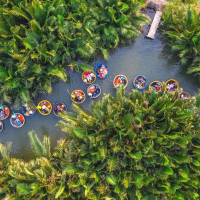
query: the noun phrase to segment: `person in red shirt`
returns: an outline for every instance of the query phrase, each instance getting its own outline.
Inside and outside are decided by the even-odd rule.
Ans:
[[[21,124],[24,120],[23,116],[20,114],[18,117],[18,119],[20,120]]]
[[[4,111],[7,117],[9,114],[9,109],[6,107],[4,110]]]
[[[121,79],[122,78],[118,77],[116,79],[115,77],[114,83],[116,87],[119,83],[120,85]]]

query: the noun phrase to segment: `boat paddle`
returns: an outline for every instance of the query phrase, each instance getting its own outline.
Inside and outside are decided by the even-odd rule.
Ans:
[[[71,95],[68,89],[67,90],[67,91],[69,94],[70,95]]]

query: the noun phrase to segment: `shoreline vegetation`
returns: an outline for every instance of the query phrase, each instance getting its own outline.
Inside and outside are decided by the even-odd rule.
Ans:
[[[114,0],[110,1],[102,0],[95,1],[75,0],[66,1],[62,0],[47,0],[43,1],[35,0],[26,1],[20,0],[17,1],[13,0],[6,1],[2,0],[0,2],[0,91],[0,103],[10,103],[14,102],[14,108],[18,108],[25,103],[29,103],[31,99],[44,92],[51,93],[52,89],[51,84],[59,79],[66,81],[67,75],[65,70],[66,66],[78,70],[82,69],[83,71],[92,68],[86,63],[92,58],[98,55],[102,54],[105,60],[108,58],[108,51],[114,49],[120,44],[137,37],[141,34],[141,26],[148,21],[148,17],[144,15],[140,12],[141,0],[119,0],[121,1]]]
[[[166,35],[169,39],[168,45],[170,46],[171,50],[179,56],[181,65],[188,68],[187,73],[192,73],[199,78],[200,74],[200,6],[197,0],[187,0],[183,1],[175,0],[170,0],[165,6],[165,8],[161,17],[163,21],[161,27],[162,34]]]
[[[69,112],[65,115],[61,115],[64,121],[60,121],[58,125],[62,131],[67,132],[67,137],[58,141],[56,148],[52,151],[50,147],[50,137],[44,136],[42,143],[33,131],[29,133],[30,142],[36,158],[27,162],[20,159],[10,158],[9,154],[11,147],[11,142],[4,145],[0,144],[0,151],[3,158],[0,163],[0,197],[4,200],[26,200],[30,199],[45,200],[63,199],[67,200],[78,199],[83,200],[89,199],[94,200],[107,199],[126,200],[130,199],[143,200],[150,199],[195,200],[199,199],[200,179],[200,140],[199,135],[200,119],[198,115],[198,111],[200,107],[200,95],[187,100],[183,100],[178,97],[181,90],[173,94],[165,92],[165,84],[161,92],[154,91],[141,93],[137,90],[133,90],[126,98],[122,85],[116,92],[116,96],[105,95],[97,104],[92,104],[92,110],[91,114],[86,113],[77,105],[73,104],[73,109],[75,113]]]

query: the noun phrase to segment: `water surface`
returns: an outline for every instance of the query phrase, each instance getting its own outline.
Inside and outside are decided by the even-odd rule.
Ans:
[[[120,47],[113,51],[108,60],[106,61],[99,59],[92,62],[91,64],[94,68],[98,62],[104,62],[110,67],[110,75],[104,80],[97,79],[96,84],[99,84],[102,90],[101,96],[94,101],[98,101],[103,95],[103,93],[108,93],[115,94],[115,90],[113,87],[113,80],[116,75],[121,74],[125,75],[129,81],[126,92],[130,92],[133,87],[132,82],[135,76],[139,74],[144,74],[147,78],[149,83],[152,81],[157,80],[162,82],[172,78],[177,80],[181,88],[182,88],[191,95],[195,95],[199,84],[194,76],[186,74],[186,69],[181,69],[176,56],[172,56],[171,52],[168,48],[164,48],[163,39],[161,39],[159,34],[157,34],[157,38],[153,40],[145,39],[148,29],[146,25],[143,34],[132,43],[129,45],[124,47]],[[43,116],[37,112],[36,115],[32,117],[26,117],[26,124],[21,128],[17,129],[11,126],[9,119],[4,120],[5,129],[0,134],[0,142],[5,143],[10,140],[13,144],[12,149],[12,156],[19,158],[29,159],[33,157],[33,154],[31,153],[29,141],[27,133],[33,129],[38,135],[41,140],[44,134],[51,136],[52,146],[56,146],[56,141],[65,135],[55,125],[60,120],[52,113],[47,116]],[[41,95],[35,102],[45,99],[49,100],[51,103],[60,101],[65,103],[70,111],[72,102],[68,93],[67,89],[71,92],[75,89],[81,89],[86,93],[87,86],[82,82],[80,73],[68,71],[69,77],[69,82],[65,83],[61,82],[54,84],[52,94],[50,95]],[[85,101],[81,106],[83,108],[90,111],[90,106],[91,100],[87,97]],[[154,11],[148,11],[151,17],[154,15]]]

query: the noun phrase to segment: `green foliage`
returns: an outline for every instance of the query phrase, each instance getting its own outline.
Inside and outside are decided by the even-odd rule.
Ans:
[[[40,93],[45,92],[50,93],[52,90],[51,83],[59,79],[66,81],[67,77],[64,68],[66,66],[74,67],[78,69],[88,69],[88,64],[78,64],[72,65],[74,61],[80,59],[86,62],[101,52],[106,60],[108,57],[108,50],[116,47],[119,43],[123,43],[130,39],[134,38],[140,34],[141,25],[148,21],[147,17],[140,13],[140,2],[130,0],[110,1],[87,1],[83,0],[77,1],[71,0],[67,1],[59,0],[47,0],[43,1],[37,0],[24,1],[20,0],[10,0],[6,2],[2,0],[0,3],[1,7],[0,12],[0,85],[0,102],[10,102],[14,99],[19,103],[23,103],[28,101]],[[20,91],[26,91],[26,93],[20,93]]]
[[[43,145],[40,141],[36,134],[32,131],[28,133],[29,135],[30,143],[33,151],[37,157],[45,157],[49,158],[51,156],[50,145],[50,138],[46,136],[44,136]]]
[[[192,4],[197,3],[197,0],[181,0],[182,3],[188,4]],[[171,0],[171,2],[179,2],[181,1],[175,0]]]
[[[170,38],[170,45],[173,52],[177,52],[179,57],[180,57],[180,61],[182,65],[189,65],[188,73],[195,73],[196,75],[200,75],[200,21],[200,17],[199,8],[197,4],[189,4],[194,2],[190,1],[187,1],[188,4],[184,4],[179,1],[172,1],[167,4],[162,16],[163,22],[164,33]]]
[[[82,199],[151,199],[199,199],[199,188],[198,184],[200,179],[199,174],[199,161],[200,155],[199,146],[199,129],[200,119],[197,113],[199,108],[198,97],[185,101],[178,98],[179,94],[168,94],[163,91],[159,93],[151,92],[153,93],[145,92],[142,95],[138,90],[133,90],[128,97],[124,97],[124,92],[121,87],[114,98],[109,95],[105,95],[101,101],[92,105],[92,115],[88,115],[75,105],[74,109],[78,114],[69,113],[63,117],[68,123],[61,121],[59,125],[62,130],[67,132],[68,136],[66,140],[66,155],[67,161],[61,162],[63,167],[67,164],[66,172],[72,175],[78,175],[81,183],[80,190],[84,187],[85,195]]]
[[[179,91],[174,94],[165,93],[164,89],[158,93],[154,91],[141,93],[137,90],[133,90],[127,98],[124,94],[124,89],[121,87],[117,90],[116,97],[105,95],[102,100],[97,103],[92,105],[92,110],[91,114],[87,114],[78,105],[72,105],[76,113],[68,113],[62,116],[65,121],[60,121],[59,126],[67,135],[64,140],[59,140],[57,146],[53,152],[47,156],[46,151],[50,152],[50,140],[44,135],[43,145],[33,131],[29,135],[32,147],[39,157],[26,163],[19,159],[9,159],[9,153],[10,145],[6,148],[4,145],[0,144],[0,150],[5,157],[0,163],[0,195],[1,199],[64,199],[68,200],[75,199],[89,199],[93,200],[108,199],[124,200],[128,199],[145,200],[150,199],[195,200],[199,200],[200,188],[200,118],[198,114],[200,103],[200,94],[188,100],[183,101],[179,96]]]

